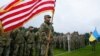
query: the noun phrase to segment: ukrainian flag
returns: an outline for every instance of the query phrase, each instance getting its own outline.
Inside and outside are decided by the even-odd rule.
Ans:
[[[95,29],[93,33],[91,35],[89,39],[90,42],[92,42],[98,39],[100,35],[98,33],[96,29]]]

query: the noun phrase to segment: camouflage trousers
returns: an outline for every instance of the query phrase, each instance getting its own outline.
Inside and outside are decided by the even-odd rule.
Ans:
[[[10,51],[9,56],[13,56],[14,48],[15,44],[12,40],[11,42],[10,45]]]
[[[24,52],[24,44],[15,44],[13,54],[12,56],[23,56]]]
[[[37,43],[35,46],[35,56],[40,56],[41,49],[39,48],[41,47],[40,43]]]
[[[92,51],[95,51],[96,47],[97,46],[93,43],[91,44],[92,48]]]
[[[10,50],[10,46],[4,46],[4,47],[3,51],[2,56],[9,56]]]
[[[0,46],[0,56],[2,56],[3,50],[4,49],[3,46]]]
[[[35,49],[34,44],[27,44],[26,47],[26,55],[24,56],[35,56]]]
[[[41,44],[41,55],[39,56],[45,56],[46,52],[47,45],[45,44]],[[49,47],[48,52],[48,56],[53,56],[53,45],[50,44]]]

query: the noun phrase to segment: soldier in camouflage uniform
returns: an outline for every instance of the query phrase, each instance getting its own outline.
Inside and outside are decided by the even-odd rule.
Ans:
[[[7,34],[4,34],[1,30],[0,28],[0,56],[9,56],[9,50],[8,45],[9,47],[10,40],[8,36],[5,35]]]
[[[26,52],[25,56],[35,56],[35,35],[33,31],[34,28],[31,26],[29,27],[29,31],[26,32],[26,41],[27,45],[26,46]]]
[[[57,46],[56,41],[57,43],[57,36],[55,34],[54,39],[54,48],[58,47]]]
[[[48,56],[53,56],[53,43],[52,45],[53,41],[53,32],[54,30],[52,24],[51,22],[50,24],[50,20],[51,16],[49,15],[45,15],[44,18],[45,21],[44,22],[40,27],[39,32],[41,33],[40,37],[41,35],[41,56],[45,56],[47,47],[48,42],[49,43],[49,47],[47,53],[48,51]],[[49,33],[50,35],[50,40],[49,37]]]
[[[71,43],[71,50],[74,50],[75,48],[75,40],[74,36],[73,38],[74,34],[73,32],[71,35],[70,45]]]
[[[0,30],[0,56],[2,56],[3,50],[4,50],[5,42],[4,43],[5,38],[3,38],[1,28]]]
[[[10,41],[10,51],[9,56],[14,56],[15,55],[14,51],[15,53],[16,45],[16,41],[15,40],[18,33],[18,29],[16,29],[10,32],[11,43]],[[16,54],[17,56],[17,53]]]
[[[9,33],[11,32],[5,32],[7,33],[3,33],[3,38],[5,38],[4,42],[5,42],[4,48],[2,56],[9,56],[10,48],[10,44],[11,40],[10,35]]]
[[[85,47],[85,39],[84,35],[81,34],[80,37],[80,41],[79,39],[80,43],[80,47]]]
[[[40,33],[37,31],[35,34],[35,53],[36,51],[35,56],[40,56],[41,48],[40,50],[41,44]]]
[[[14,49],[15,43],[16,31],[14,30],[10,32],[10,36],[11,40],[10,45],[10,51],[9,56],[13,56]]]
[[[92,51],[95,51],[96,49],[96,40],[95,40],[91,42],[90,42],[92,49]]]
[[[72,50],[77,49],[79,48],[79,44],[78,39],[79,38],[78,35],[79,35],[78,32],[73,32],[71,38],[71,46]]]
[[[68,38],[67,37],[68,33],[64,35],[63,40],[63,46],[64,50],[68,50]]]
[[[15,41],[14,45],[16,45],[14,47],[13,56],[23,56],[24,50],[24,45],[25,37],[24,39],[25,30],[24,32],[23,27],[18,28],[20,29],[16,29],[15,34],[16,32],[16,36],[14,40],[15,40],[14,43]]]

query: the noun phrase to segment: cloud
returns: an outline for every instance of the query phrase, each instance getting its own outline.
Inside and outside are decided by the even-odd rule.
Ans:
[[[6,5],[12,1],[14,0],[0,0],[0,7],[4,6],[5,5]]]
[[[99,4],[100,6],[99,2],[100,2],[99,0],[59,0],[61,1],[57,0],[56,11],[55,19],[56,18],[58,18],[54,20],[55,25],[54,23],[55,29],[56,31],[60,32],[64,32],[64,33],[68,32],[79,31],[81,33],[83,33],[93,31],[93,29],[97,26],[99,26],[97,22],[95,22],[99,20],[97,19],[100,19],[100,15],[99,17],[100,13],[100,8]]]
[[[83,33],[93,31],[96,26],[97,28],[97,29],[100,33],[100,25],[99,20],[100,22],[100,15],[99,17],[100,13],[100,0],[57,0],[56,4],[56,8],[54,9],[56,9],[53,22],[54,23],[53,25],[56,32],[61,32],[65,33],[68,32],[79,31],[79,33]],[[28,27],[32,25],[33,26],[38,27],[42,24],[40,23],[43,23],[43,16],[46,14],[51,14],[49,15],[53,14],[49,11],[50,12],[44,12],[40,14],[39,15],[34,17],[30,20],[23,26]],[[7,3],[8,0],[6,0]]]

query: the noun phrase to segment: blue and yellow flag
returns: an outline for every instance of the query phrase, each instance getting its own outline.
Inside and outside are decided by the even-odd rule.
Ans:
[[[93,33],[91,35],[89,39],[90,42],[92,42],[98,39],[100,36],[97,31],[96,28]]]

